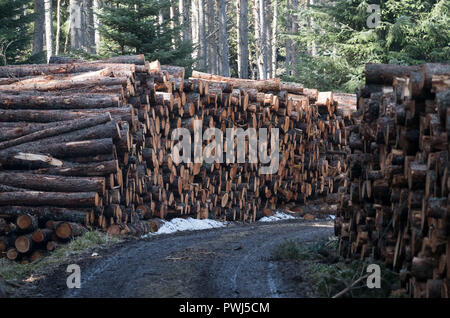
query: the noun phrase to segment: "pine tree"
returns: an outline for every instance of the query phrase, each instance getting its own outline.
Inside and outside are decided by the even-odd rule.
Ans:
[[[190,67],[192,64],[190,57],[192,50],[191,42],[183,41],[180,36],[181,26],[177,23],[171,25],[171,20],[169,16],[165,17],[161,21],[161,25],[158,17],[160,12],[169,12],[171,2],[168,0],[151,1],[147,0],[123,0],[119,3],[103,7],[102,11],[99,16],[100,20],[100,31],[103,35],[110,54],[144,54],[148,60],[154,60],[158,59],[162,64],[170,64]],[[171,46],[175,43],[175,49]]]
[[[299,44],[299,55],[294,63],[299,75],[285,79],[301,82],[310,87],[317,87],[323,90],[333,90],[340,89],[348,91],[355,91],[364,81],[364,65],[369,62],[378,63],[389,63],[409,65],[420,64],[427,62],[448,62],[450,58],[450,28],[450,2],[446,0],[373,0],[369,1],[361,0],[356,1],[340,0],[332,1],[316,0],[314,5],[304,6],[297,11],[301,21],[314,20],[314,26],[302,25],[294,40]],[[380,5],[379,24],[374,27],[367,23],[370,14],[367,10],[369,4]],[[313,54],[306,49],[311,42],[315,44],[317,54]]]
[[[30,35],[29,23],[33,21],[33,15],[28,13],[24,13],[30,2],[29,0],[0,0],[0,65],[12,64],[22,62],[27,55],[31,43],[30,40],[31,33]]]

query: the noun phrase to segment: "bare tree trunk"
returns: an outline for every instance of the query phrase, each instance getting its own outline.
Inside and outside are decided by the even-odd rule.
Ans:
[[[84,0],[84,7],[85,25],[86,43],[87,51],[91,54],[95,53],[95,38],[94,19],[94,15],[93,6],[94,8],[93,0]]]
[[[265,63],[267,72],[266,73],[266,78],[271,78],[272,76],[271,50],[272,46],[272,39],[271,24],[272,26],[271,20],[273,15],[272,10],[271,0],[266,0],[266,9],[264,10],[265,20],[266,18],[265,27],[266,38],[265,45]]]
[[[179,21],[181,28],[182,26],[181,33],[181,37],[182,41],[186,41],[186,37],[185,18],[185,5],[184,0],[179,0],[178,3],[179,17]]]
[[[248,0],[236,0],[237,8],[237,17],[238,51],[238,74],[240,78],[248,79],[248,63],[249,59],[248,42]]]
[[[267,71],[265,61],[265,51],[266,53],[265,44],[266,35],[265,28],[265,13],[264,15],[265,10],[264,5],[265,5],[264,0],[253,0],[253,9],[255,30],[255,34],[256,62],[258,70],[258,79],[266,79]]]
[[[292,75],[295,76],[297,75],[296,59],[297,49],[296,41],[294,39],[291,43],[291,55],[290,53],[291,63]],[[295,14],[291,16],[291,34],[295,36],[298,32],[298,27],[297,18]],[[292,8],[293,12],[297,12],[299,3],[298,0],[292,0]]]
[[[83,37],[82,33],[83,29],[82,22],[83,22],[82,15],[82,0],[70,0],[69,6],[70,18],[70,36],[71,48],[76,50],[82,48],[84,43],[83,42]]]
[[[218,74],[217,65],[217,42],[216,38],[217,34],[215,17],[215,0],[207,0],[207,9],[208,35],[207,40],[208,38],[208,54],[207,63],[208,71],[213,74]]]
[[[291,47],[292,43],[291,39],[286,39],[286,75],[289,76],[291,75],[291,51],[292,53]],[[286,19],[286,28],[288,32],[288,37],[290,34],[290,28],[292,24],[291,11],[291,4],[290,0],[286,0],[286,8],[287,12]]]
[[[56,32],[55,55],[59,55],[59,39],[61,32],[61,0],[57,0],[56,3]]]
[[[169,11],[170,17],[170,27],[172,31],[175,29],[175,11],[174,0],[171,0],[171,3]],[[175,39],[176,38],[172,37],[172,49],[174,50],[176,49],[175,44]],[[173,31],[172,34],[174,34]]]
[[[259,12],[258,14],[259,8],[259,0],[253,0],[252,3],[252,10],[254,22],[254,27],[255,49],[255,54],[254,59],[256,67],[255,71],[253,72],[257,73],[251,78],[254,79],[260,78],[260,69],[259,60],[261,53],[261,48],[259,44],[260,40],[260,31]]]
[[[205,11],[204,13],[205,7],[205,0],[199,0],[198,3],[199,4],[198,8],[198,12],[199,40],[199,68],[203,70],[206,70],[207,51],[206,30],[206,26]]]
[[[278,14],[278,0],[274,0],[273,12],[272,31],[272,44],[271,49],[272,47],[271,57],[272,69],[272,73],[271,77],[273,78],[276,77],[277,65],[277,32],[278,24],[277,26]]]
[[[221,75],[228,77],[230,76],[229,53],[228,38],[227,29],[226,6],[226,0],[217,0],[218,15],[219,21],[219,43],[221,50],[220,49],[221,59]]]
[[[199,19],[198,12],[199,4],[199,0],[192,0],[191,13],[192,16],[191,21],[192,21],[191,28],[192,33],[191,38],[192,36],[192,42],[194,46],[193,58],[196,60],[199,58]]]
[[[53,41],[52,20],[52,0],[45,0],[44,4],[45,10],[45,32],[47,59],[47,64],[53,54]]]
[[[259,73],[260,79],[266,79],[267,77],[267,66],[266,62],[267,58],[266,51],[266,25],[265,4],[265,0],[259,0],[259,16],[260,28],[259,26],[260,34],[260,47],[261,53],[259,59]]]
[[[316,44],[314,40],[312,40],[311,43],[311,56],[313,56],[317,55],[317,51]],[[310,19],[310,31],[313,31],[315,27],[315,24],[314,19],[312,16]],[[315,5],[315,0],[309,0],[309,4],[311,5]]]
[[[101,7],[100,6],[100,0],[94,0],[93,3],[93,17],[94,29],[95,49],[97,54],[99,54],[101,42],[101,38],[99,28],[99,19],[98,15]]]
[[[35,14],[34,29],[34,35],[32,53],[35,54],[39,53],[43,50],[44,36],[44,0],[34,0],[34,10]]]

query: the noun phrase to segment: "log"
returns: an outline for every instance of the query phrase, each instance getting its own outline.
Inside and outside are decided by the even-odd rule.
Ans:
[[[109,113],[105,113],[105,114],[89,118],[85,118],[66,122],[65,125],[62,125],[45,129],[31,133],[27,135],[14,139],[2,142],[0,142],[0,149],[4,149],[8,148],[29,142],[54,136],[99,125],[111,121],[111,116]]]
[[[33,248],[33,245],[32,234],[26,234],[28,235],[23,235],[18,237],[15,241],[15,247],[17,251],[24,254],[25,253],[31,252]]]
[[[192,71],[192,77],[207,80],[217,81],[222,82],[226,82],[232,84],[236,87],[239,87],[245,89],[253,88],[263,92],[272,91],[276,92],[281,90],[281,83],[279,78],[270,79],[266,80],[257,80],[259,81],[252,80],[229,78],[211,74],[204,73],[196,71]]]
[[[7,205],[18,205],[41,206],[49,205],[53,206],[62,207],[87,208],[99,206],[99,195],[95,192],[62,193],[56,192],[25,191],[27,192],[10,192],[0,193],[0,205],[4,206]]]
[[[80,236],[87,232],[87,229],[77,223],[63,222],[56,227],[56,234],[59,238],[64,240],[67,239],[75,237]]]
[[[105,191],[105,182],[104,178],[92,177],[86,177],[82,178],[78,177],[64,177],[49,175],[39,175],[31,173],[9,172],[0,172],[0,184],[8,185],[31,190],[44,191],[67,192],[96,192],[100,195],[104,195]]]
[[[2,91],[0,95],[0,109],[9,109],[13,110],[24,109],[42,110],[47,109],[88,109],[99,108],[120,107],[122,102],[120,96],[112,95],[95,94],[88,96],[84,94],[59,95],[50,93],[41,93],[37,94],[20,92],[20,94],[12,92]]]
[[[381,64],[367,63],[365,69],[366,85],[374,84],[381,85],[392,85],[394,77],[403,77],[408,76],[411,71],[420,71],[421,66],[404,66],[392,64]]]
[[[38,229],[32,233],[32,240],[36,243],[45,243],[49,241],[52,237],[53,231],[49,229]]]
[[[4,215],[12,217],[17,217],[26,214],[32,215],[38,217],[39,221],[45,222],[49,220],[54,221],[66,221],[78,223],[85,225],[89,225],[89,219],[90,215],[94,211],[91,209],[85,209],[79,208],[75,209],[71,209],[49,206],[41,206],[37,207],[27,206],[0,206],[0,215]]]
[[[31,215],[26,213],[27,214],[22,214],[17,217],[16,223],[18,228],[24,232],[29,231],[27,232],[35,230],[38,226],[38,222],[37,218]]]
[[[120,171],[118,160],[112,160],[108,161],[104,161],[91,163],[81,164],[68,164],[61,167],[54,167],[38,169],[33,171],[33,173],[38,174],[58,175],[63,176],[90,177],[102,176],[106,176],[110,174],[116,174]]]

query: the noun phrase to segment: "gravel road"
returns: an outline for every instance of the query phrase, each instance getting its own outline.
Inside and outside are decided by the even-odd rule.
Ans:
[[[127,242],[103,252],[97,257],[80,262],[82,284],[80,289],[68,289],[65,284],[67,275],[64,268],[53,273],[39,289],[39,296],[54,297],[204,297],[308,297],[306,290],[292,278],[296,275],[297,268],[284,268],[283,264],[270,260],[270,254],[276,246],[286,240],[298,240],[306,243],[316,241],[333,235],[332,223],[328,221],[306,222],[299,219],[272,223],[257,223],[249,225],[236,225],[218,229],[153,236],[147,239]]]

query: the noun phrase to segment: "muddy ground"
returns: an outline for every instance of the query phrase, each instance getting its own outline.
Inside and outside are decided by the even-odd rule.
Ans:
[[[314,297],[309,278],[302,274],[301,265],[272,261],[270,257],[274,249],[286,240],[298,240],[305,243],[315,242],[333,236],[333,226],[331,221],[316,221],[290,220],[271,223],[257,223],[249,225],[234,225],[218,229],[153,236],[143,240],[129,240],[114,245],[106,249],[98,249],[94,255],[90,252],[75,259],[69,259],[34,281],[26,283],[15,289],[14,297],[189,297]],[[81,289],[68,289],[66,283],[68,275],[66,271],[67,265],[75,262],[81,269]]]

